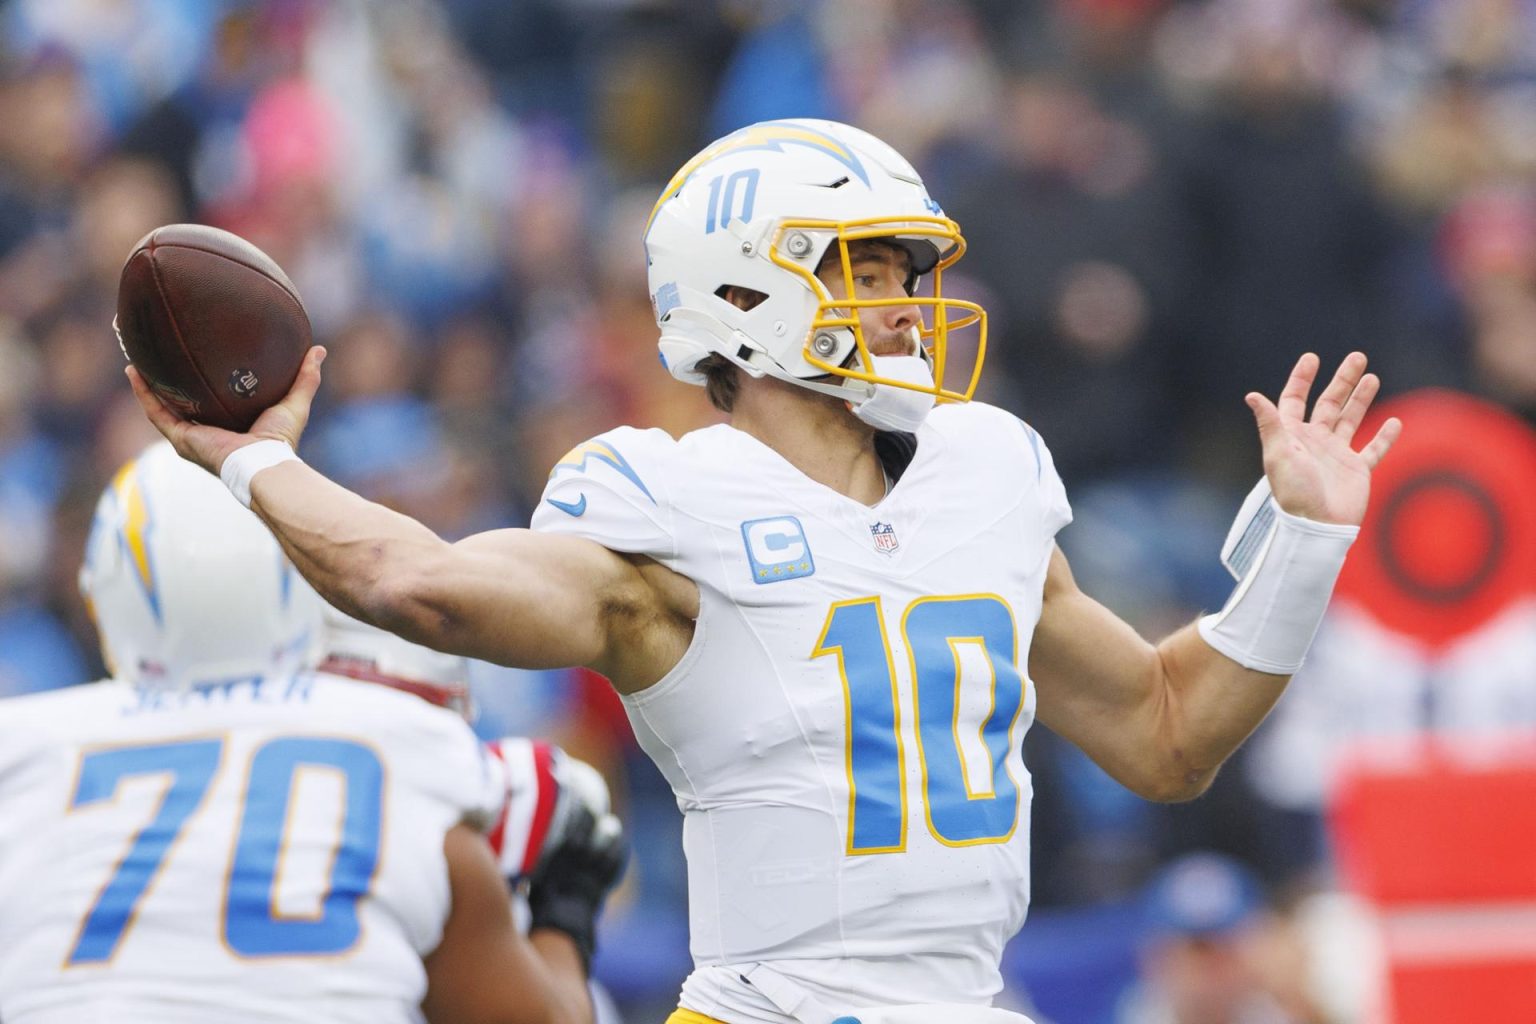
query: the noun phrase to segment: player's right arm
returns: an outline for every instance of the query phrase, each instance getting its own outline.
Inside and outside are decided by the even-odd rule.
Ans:
[[[417,643],[482,660],[528,668],[586,665],[608,676],[621,691],[639,689],[661,678],[685,652],[697,613],[697,589],[690,582],[647,558],[618,554],[590,540],[510,529],[484,533],[450,544],[414,520],[356,495],[301,463],[290,461],[259,472],[251,483],[251,508],[266,522],[300,572],[329,601],[350,614]],[[257,440],[280,440],[296,448],[319,380],[323,349],[315,348],[305,360],[290,395],[263,413],[246,435],[184,420],[157,399],[130,368],[135,393],[149,418],[183,456],[216,474],[230,453]]]
[[[485,838],[463,823],[450,830],[444,842],[451,892],[451,908],[438,947],[425,958],[428,986],[422,1009],[431,1024],[591,1024],[593,1015],[582,957],[575,941],[555,929],[538,929],[527,939],[516,930],[510,911],[508,890]]]
[[[252,509],[268,524],[301,573],[330,601],[349,613],[414,642],[477,659],[529,668],[587,665],[620,682],[642,685],[659,679],[685,651],[693,615],[667,606],[655,577],[671,572],[645,560],[628,558],[587,539],[507,528],[478,534],[450,544],[414,520],[362,498],[295,461],[264,470],[253,485]]]

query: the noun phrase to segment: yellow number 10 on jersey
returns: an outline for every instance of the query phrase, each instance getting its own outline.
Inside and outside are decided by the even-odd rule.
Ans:
[[[919,598],[901,616],[924,806],[928,830],[940,843],[957,846],[1005,842],[1018,825],[1022,792],[1006,765],[1014,728],[1024,707],[1024,680],[1017,667],[1017,631],[1010,606],[996,594]],[[833,603],[811,657],[835,655],[845,697],[846,761],[850,790],[847,852],[851,855],[901,852],[907,847],[906,753],[901,736],[902,695],[879,597]]]

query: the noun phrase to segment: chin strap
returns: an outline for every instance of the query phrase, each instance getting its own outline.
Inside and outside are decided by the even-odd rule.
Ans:
[[[913,433],[920,427],[935,404],[934,381],[929,364],[921,356],[871,356],[872,372],[878,376],[920,386],[931,390],[916,390],[888,384],[875,384],[871,395],[851,408],[858,418],[879,430]]]

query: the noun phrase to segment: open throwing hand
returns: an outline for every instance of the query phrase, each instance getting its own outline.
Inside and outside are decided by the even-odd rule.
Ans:
[[[1367,507],[1371,472],[1385,455],[1401,432],[1402,423],[1395,417],[1385,420],[1369,443],[1357,452],[1351,443],[1381,384],[1377,375],[1366,372],[1366,355],[1353,351],[1343,361],[1307,416],[1307,401],[1321,361],[1311,352],[1300,357],[1276,404],[1257,392],[1247,394],[1246,401],[1256,417],[1263,454],[1264,469],[1277,502],[1287,513],[1322,522],[1356,525],[1362,522]]]

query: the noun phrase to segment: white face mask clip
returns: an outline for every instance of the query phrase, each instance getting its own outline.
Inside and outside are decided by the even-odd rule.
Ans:
[[[859,419],[879,430],[912,433],[920,427],[935,404],[937,397],[930,391],[920,391],[884,384],[875,384],[871,395],[851,408]],[[920,356],[871,356],[871,372],[879,376],[932,388],[934,380],[928,361]]]

